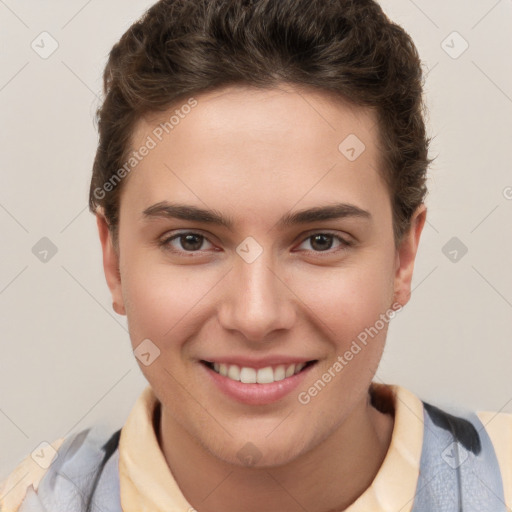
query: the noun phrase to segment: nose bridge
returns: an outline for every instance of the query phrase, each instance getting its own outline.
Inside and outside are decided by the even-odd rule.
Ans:
[[[224,298],[224,303],[221,309],[221,322],[224,328],[239,331],[248,339],[255,341],[264,341],[267,336],[277,329],[289,328],[293,319],[293,309],[290,299],[289,292],[275,264],[270,250],[261,252],[254,260],[246,259],[242,256],[237,258],[232,269],[228,291]]]

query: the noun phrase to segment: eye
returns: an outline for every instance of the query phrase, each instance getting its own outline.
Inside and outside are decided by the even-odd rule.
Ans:
[[[330,254],[334,253],[340,250],[343,250],[353,245],[353,243],[336,234],[325,232],[317,232],[307,237],[301,245],[311,240],[310,244],[313,249],[308,251],[309,252],[319,253],[326,252]],[[330,250],[333,245],[333,240],[338,241],[339,243],[338,249]]]
[[[157,243],[158,245],[171,252],[176,253],[187,254],[200,253],[207,249],[202,248],[205,242],[214,247],[205,236],[199,233],[190,231],[180,233],[165,237]],[[309,236],[303,241],[301,245],[310,242],[311,249],[305,249],[309,252],[317,254],[326,253],[329,255],[352,246],[353,243],[336,234],[325,232],[318,232]],[[332,250],[334,240],[338,242],[338,248]]]
[[[190,253],[199,252],[205,241],[209,243],[205,236],[195,232],[182,232],[163,239],[159,242],[159,245],[174,252],[180,253]]]

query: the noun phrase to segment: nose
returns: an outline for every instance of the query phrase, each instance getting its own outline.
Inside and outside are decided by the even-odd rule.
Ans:
[[[273,340],[276,333],[290,329],[295,320],[295,296],[286,281],[285,277],[273,263],[270,256],[266,256],[266,250],[254,261],[249,263],[238,257],[224,284],[225,290],[219,310],[219,319],[222,327],[227,330],[238,331],[246,341],[257,342],[268,342]]]

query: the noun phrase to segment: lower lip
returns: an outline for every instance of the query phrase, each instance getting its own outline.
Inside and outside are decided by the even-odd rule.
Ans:
[[[289,394],[299,386],[309,372],[317,363],[311,364],[298,373],[292,376],[276,382],[265,384],[252,383],[248,384],[233,380],[219,374],[202,363],[198,363],[206,371],[209,377],[222,392],[229,397],[239,402],[251,405],[263,405],[276,402]]]

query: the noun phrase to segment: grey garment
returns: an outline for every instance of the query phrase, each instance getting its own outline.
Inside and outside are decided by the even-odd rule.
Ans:
[[[420,466],[420,473],[412,512],[506,512],[502,477],[492,441],[476,414],[468,413],[462,416],[454,416],[424,402],[424,435]]]
[[[464,417],[454,416],[424,402],[424,435],[420,466],[420,472],[412,512],[507,512],[504,500],[502,477],[492,442],[476,414],[470,413]],[[118,436],[99,431],[94,428],[85,430],[66,439],[58,451],[58,456],[52,463],[39,485],[37,494],[29,490],[18,512],[121,512],[120,496]],[[110,456],[100,473],[106,454]],[[88,500],[92,497],[90,507],[87,511]]]
[[[58,450],[57,455],[46,472],[38,487],[36,494],[30,488],[18,512],[20,512],[121,512],[118,461],[119,454],[116,442],[114,451],[110,450],[110,457],[99,474],[106,456],[106,445],[118,434],[106,433],[102,427],[94,427],[72,435],[66,439]],[[94,496],[88,511],[86,506],[94,491]]]
[[[90,512],[122,512],[120,497],[119,462],[119,449],[116,450],[107,462],[104,468],[92,499]]]

